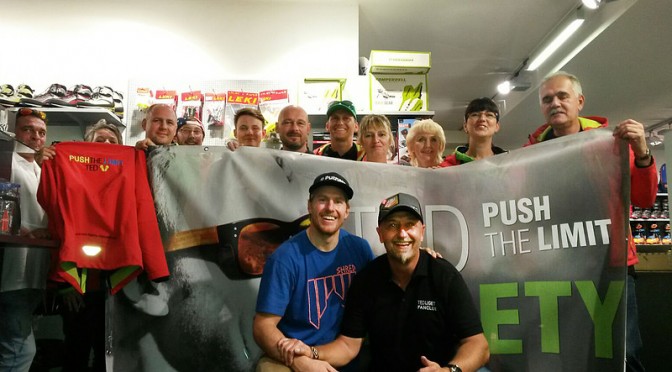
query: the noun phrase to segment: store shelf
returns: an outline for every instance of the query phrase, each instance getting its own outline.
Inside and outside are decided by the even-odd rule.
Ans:
[[[125,126],[115,114],[104,108],[98,108],[94,107],[88,108],[69,108],[47,107],[34,108],[47,113],[48,126],[79,126],[83,129],[95,123],[101,119],[105,119],[108,123],[116,125],[118,127],[125,128]],[[10,114],[9,122],[13,122],[16,112],[21,108],[16,107],[7,109]]]
[[[660,246],[649,246],[643,245],[638,247],[637,255],[639,259],[639,263],[635,266],[637,271],[672,271],[672,246],[664,246],[664,248],[656,250],[652,247],[662,247]]]
[[[672,244],[637,244],[636,246],[638,250],[638,251],[643,252],[647,251],[654,252],[658,252],[670,250],[672,249]]]
[[[59,247],[59,242],[57,241],[45,239],[37,239],[11,235],[0,235],[0,248],[24,247],[47,248],[54,249]]]
[[[424,119],[431,118],[435,115],[435,111],[423,111],[403,112],[399,111],[381,112],[370,112],[358,112],[357,119],[359,122],[365,116],[370,114],[385,115],[390,122],[393,131],[396,131],[398,127],[398,119],[407,119],[411,118]],[[325,113],[308,113],[309,120],[314,131],[322,131],[325,127],[328,119]]]

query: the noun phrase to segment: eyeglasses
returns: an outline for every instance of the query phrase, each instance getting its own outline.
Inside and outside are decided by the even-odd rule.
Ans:
[[[255,218],[204,229],[181,232],[177,233],[172,237],[167,250],[172,251],[195,247],[209,248],[204,255],[218,263],[225,275],[231,279],[247,279],[261,276],[267,259],[277,248],[281,244],[294,235],[307,228],[310,222],[307,214],[291,222],[286,222],[269,218]]]
[[[192,117],[184,118],[186,117],[181,117],[177,119],[177,121],[178,131],[183,134],[200,134],[204,135],[204,132],[201,121],[197,117]],[[184,128],[179,128],[187,124],[196,125],[199,127],[192,129]]]
[[[17,117],[20,116],[34,116],[41,119],[42,120],[46,123],[47,119],[46,113],[45,113],[41,111],[25,107],[24,108],[20,108],[17,112]]]
[[[186,135],[192,134],[195,135],[204,135],[204,134],[203,130],[199,127],[195,128],[191,128],[193,129],[186,128],[182,128],[177,131],[180,133]]]
[[[467,117],[470,119],[478,119],[483,115],[485,115],[486,119],[494,120],[498,120],[499,116],[498,114],[488,111],[483,111],[479,112],[474,112],[470,113]]]

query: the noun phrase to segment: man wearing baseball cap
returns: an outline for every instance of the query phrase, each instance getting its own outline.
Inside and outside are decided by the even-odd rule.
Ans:
[[[205,133],[203,125],[199,119],[195,117],[188,118],[177,118],[177,131],[175,137],[176,142],[180,145],[202,145],[205,135]]]
[[[358,127],[357,116],[354,104],[349,100],[331,102],[328,107],[327,114],[328,119],[326,127],[330,134],[330,142],[314,150],[314,154],[331,157],[342,159],[361,161],[365,154],[363,148],[358,144],[354,142],[354,133],[358,131]]]
[[[347,180],[336,172],[320,174],[310,187],[307,206],[311,225],[279,246],[266,262],[260,285],[253,328],[254,339],[266,355],[260,361],[256,371],[282,370],[281,357],[278,346],[281,340],[289,338],[301,340],[310,345],[323,344],[336,339],[342,319],[346,293],[355,274],[374,258],[373,253],[367,241],[346,231],[341,228],[350,211],[349,201],[354,193]]]
[[[420,250],[425,228],[421,207],[417,199],[409,194],[399,193],[383,200],[379,207],[378,226],[377,230],[380,242],[384,244],[387,253],[377,258],[356,276],[348,292],[341,333],[333,342],[322,346],[291,345],[295,354],[302,354],[291,362],[305,366],[319,364],[328,371],[347,363],[358,354],[364,338],[368,333],[371,351],[371,371],[411,371],[424,370],[475,371],[489,360],[488,344],[483,334],[479,316],[469,292],[460,274],[453,265],[442,259],[432,259],[427,252]],[[291,350],[285,350],[285,356]]]

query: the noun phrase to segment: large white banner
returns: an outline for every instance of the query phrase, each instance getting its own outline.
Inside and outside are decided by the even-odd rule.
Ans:
[[[181,146],[157,150],[149,156],[149,170],[172,279],[164,283],[134,282],[108,303],[112,314],[109,326],[114,371],[252,371],[261,352],[252,338],[252,323],[259,279],[265,259],[281,241],[305,226],[308,189],[316,175],[333,170],[346,177],[355,191],[345,228],[369,241],[377,255],[385,252],[375,232],[378,202],[399,191],[415,195],[423,205],[427,228],[423,245],[434,248],[461,270],[479,310],[492,357],[488,367],[493,371],[622,371],[624,358],[626,210],[629,198],[628,148],[605,130],[595,130],[566,137],[458,167],[431,170],[381,164],[346,161],[266,149],[242,148],[234,152],[224,149]]]

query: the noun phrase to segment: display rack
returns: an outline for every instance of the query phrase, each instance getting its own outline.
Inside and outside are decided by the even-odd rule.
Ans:
[[[108,123],[116,125],[117,127],[126,128],[120,118],[110,111],[104,108],[93,107],[85,108],[36,107],[35,109],[45,112],[47,115],[49,126],[67,126],[78,125],[84,128],[95,123],[101,119],[105,119]],[[7,109],[11,116],[10,121],[11,123],[20,107],[14,107]]]
[[[639,262],[636,266],[637,271],[672,271],[672,244],[636,244]],[[666,235],[664,226],[670,224],[670,218],[630,218],[630,225],[634,235],[636,232],[636,225],[641,224],[660,224],[663,228],[659,227],[662,236]],[[657,193],[657,200],[661,203],[668,198],[668,193]]]

